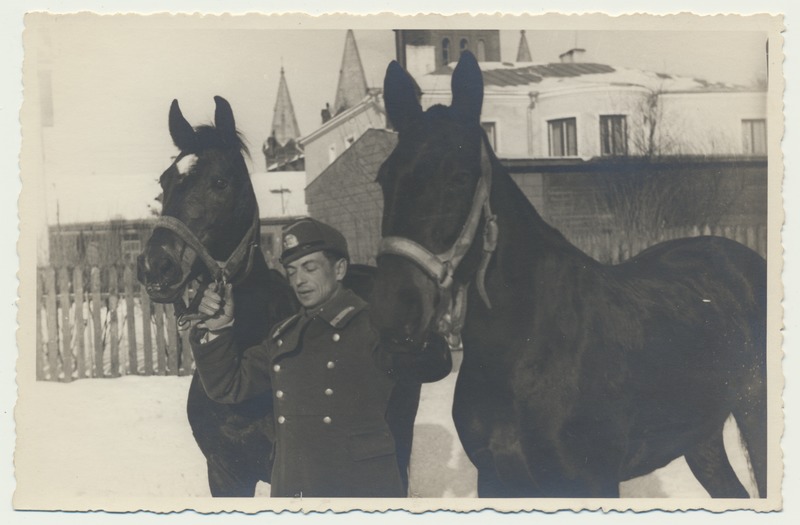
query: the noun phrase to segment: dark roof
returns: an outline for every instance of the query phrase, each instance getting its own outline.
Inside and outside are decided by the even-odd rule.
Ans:
[[[523,85],[540,82],[543,78],[550,77],[560,78],[573,77],[589,74],[600,74],[611,73],[616,70],[612,67],[604,64],[588,63],[549,63],[551,64],[535,65],[513,68],[488,69],[483,71],[484,82],[488,85],[505,86],[512,86]],[[452,74],[453,68],[449,66],[445,66],[436,71],[436,74]]]

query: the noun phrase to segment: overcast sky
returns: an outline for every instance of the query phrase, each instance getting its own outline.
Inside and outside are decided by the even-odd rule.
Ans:
[[[48,222],[55,222],[55,201],[59,202],[61,222],[96,220],[107,215],[141,215],[142,199],[149,203],[157,191],[154,182],[175,153],[167,131],[167,114],[170,102],[177,97],[188,120],[194,125],[210,122],[214,110],[213,95],[220,95],[231,101],[238,127],[250,145],[254,171],[264,171],[264,161],[260,148],[270,129],[280,70],[283,66],[302,134],[311,133],[320,123],[320,111],[327,101],[333,104],[347,27],[334,30],[288,30],[233,27],[228,18],[182,19],[108,16],[102,17],[68,15],[28,20],[30,31],[41,30],[31,70],[52,69],[53,128],[44,129]],[[534,62],[558,62],[558,55],[575,46],[585,48],[591,61],[748,85],[766,77],[765,32],[615,31],[527,30],[527,37]],[[392,30],[358,30],[354,31],[369,85],[380,87],[387,64],[396,56]],[[506,61],[515,60],[519,37],[519,29],[501,31],[501,56]]]

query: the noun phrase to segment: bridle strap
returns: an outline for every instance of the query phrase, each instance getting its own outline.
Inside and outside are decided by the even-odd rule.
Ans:
[[[205,247],[185,223],[174,217],[168,216],[160,216],[155,223],[154,228],[165,228],[176,234],[196,253],[210,273],[213,279],[219,282],[230,282],[234,284],[242,281],[248,275],[252,268],[255,251],[258,246],[260,227],[258,208],[256,207],[250,227],[226,261],[222,262],[213,258]],[[235,283],[231,278],[236,277]]]
[[[481,176],[476,187],[471,208],[459,235],[453,245],[446,251],[436,254],[411,239],[397,236],[388,236],[381,239],[377,255],[390,254],[400,256],[413,262],[437,283],[442,292],[450,295],[447,308],[443,315],[437,320],[439,332],[444,334],[451,346],[457,341],[460,345],[460,334],[466,313],[466,298],[468,284],[458,284],[454,294],[452,288],[454,283],[453,274],[474,242],[481,218],[485,218],[483,237],[483,251],[476,278],[476,287],[481,298],[488,309],[492,307],[485,286],[485,274],[492,256],[496,248],[499,231],[495,215],[491,212],[490,197],[492,182],[492,169],[485,142],[481,140]]]

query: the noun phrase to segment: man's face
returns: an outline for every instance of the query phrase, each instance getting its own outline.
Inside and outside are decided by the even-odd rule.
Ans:
[[[290,284],[302,306],[308,309],[314,308],[324,303],[333,296],[346,272],[347,262],[343,258],[333,263],[321,252],[314,252],[289,263],[285,267]]]

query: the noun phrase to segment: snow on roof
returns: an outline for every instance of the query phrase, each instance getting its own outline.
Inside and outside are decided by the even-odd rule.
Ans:
[[[306,171],[289,171],[287,172],[257,172],[251,174],[251,181],[259,204],[260,218],[271,218],[305,216],[309,214],[305,199]]]
[[[481,62],[480,66],[482,71],[487,92],[504,93],[526,93],[530,91],[546,92],[581,87],[617,85],[641,86],[666,92],[675,91],[741,91],[747,89],[741,86],[721,83],[712,83],[699,79],[595,63],[557,63],[539,64],[504,62]],[[416,80],[424,92],[429,93],[450,90],[450,78],[456,65],[451,63]]]

